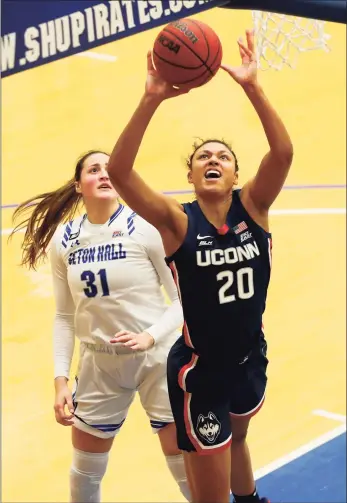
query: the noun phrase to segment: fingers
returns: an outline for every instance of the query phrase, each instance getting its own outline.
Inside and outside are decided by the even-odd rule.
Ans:
[[[192,88],[186,87],[172,87],[171,85],[170,93],[171,97],[173,97],[189,93],[190,92]]]
[[[130,334],[132,333],[128,330],[122,330],[118,332],[117,332],[114,337],[115,338],[126,335]]]
[[[241,55],[247,56],[252,59],[253,53],[244,43],[243,39],[241,38],[239,38],[238,43],[241,57],[243,56]]]
[[[114,336],[114,338],[110,340],[110,343],[122,343],[123,346],[133,349],[134,346],[138,344],[137,338],[137,334],[124,330],[119,332]]]
[[[114,344],[112,343],[126,342],[131,338],[132,334],[132,333],[126,330],[122,330],[122,331],[117,332],[114,337],[110,340],[110,343]]]
[[[138,345],[138,342],[136,338],[134,337],[132,338],[123,344],[126,347],[132,348],[137,345]]]
[[[125,335],[121,336],[118,336],[110,340],[110,343],[114,344],[115,343],[123,343],[127,342],[131,339],[131,335]]]
[[[143,351],[149,349],[154,343],[154,339],[149,333],[145,332],[138,334],[124,330],[117,333],[114,338],[109,341],[112,343],[121,343],[125,347],[129,348],[133,350],[138,350]]]
[[[73,413],[67,414],[66,414],[64,405],[59,404],[55,406],[55,413],[58,418],[64,420],[68,420],[73,418]],[[71,409],[70,412],[73,411],[73,409]]]
[[[251,61],[255,61],[256,59],[255,51],[254,36],[254,29],[250,30],[246,30],[246,36],[247,46],[246,46],[242,37],[239,38],[238,43],[239,47],[240,55],[242,59],[246,57],[248,57]]]
[[[131,349],[135,351],[142,350],[143,350],[143,349],[139,343],[135,343],[132,347],[131,345]]]
[[[246,30],[246,37],[248,49],[253,53],[254,53],[254,29],[250,30]]]
[[[155,71],[155,70],[153,63],[152,56],[152,52],[150,49],[147,53],[147,70],[150,71]]]
[[[65,411],[65,407],[63,404],[59,403],[55,404],[54,408],[55,412],[55,418],[58,423],[63,425],[65,426],[69,426],[73,425],[74,421],[73,420],[74,415],[72,414],[66,414]],[[73,406],[72,409],[73,411]]]
[[[129,334],[130,335],[126,335],[115,338],[111,340],[110,339],[110,343],[114,344],[115,343],[120,343],[124,344],[131,340],[132,340],[132,336]]]
[[[64,419],[62,419],[56,416],[56,421],[60,424],[64,426],[73,426],[74,422],[74,420],[72,419],[68,420]]]
[[[238,41],[239,53],[243,63],[249,61],[249,58],[246,53],[243,46],[242,45],[240,41]]]
[[[66,401],[67,407],[69,411],[72,416],[70,417],[73,417],[74,411],[74,406],[72,401],[72,397],[70,396],[71,397],[67,397]]]
[[[155,342],[153,337],[149,333],[145,332],[138,334],[131,332],[123,331],[116,334],[115,338],[109,342],[115,342],[122,343],[122,347],[123,346],[135,351],[143,351],[147,350],[154,345]],[[126,335],[117,335],[124,333]]]

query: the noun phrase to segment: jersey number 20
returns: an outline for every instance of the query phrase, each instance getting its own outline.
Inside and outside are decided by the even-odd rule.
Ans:
[[[88,298],[94,298],[98,293],[98,288],[96,284],[96,278],[95,274],[91,271],[84,271],[81,275],[81,280],[86,282],[86,288],[83,289],[85,294]],[[97,274],[100,278],[101,287],[102,291],[102,296],[109,296],[109,289],[107,281],[106,273],[106,269],[101,269]]]
[[[235,294],[228,293],[228,291],[234,283],[235,275],[233,272],[229,270],[223,271],[217,274],[217,281],[222,281],[226,279],[226,282],[220,287],[219,292],[219,300],[220,304],[223,304],[235,301],[238,296],[239,299],[248,299],[254,295],[253,269],[249,267],[245,267],[247,268],[242,268],[237,271],[236,276],[237,297]],[[245,280],[247,276],[248,289],[245,285],[246,281]]]

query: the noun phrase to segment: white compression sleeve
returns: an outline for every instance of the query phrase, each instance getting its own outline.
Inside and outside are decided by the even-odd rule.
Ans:
[[[54,321],[53,340],[54,370],[54,378],[63,376],[69,379],[71,363],[73,355],[75,342],[74,331],[74,317],[70,315],[64,315],[56,313]]]
[[[71,503],[100,503],[101,497],[100,485],[103,477],[106,472],[109,456],[109,452],[101,453],[89,453],[73,448],[73,458],[70,473],[70,499]]]
[[[65,265],[59,252],[60,236],[60,232],[57,232],[53,238],[50,255],[52,277],[53,281],[53,286],[56,308],[56,312],[54,321],[53,336],[54,374],[54,378],[61,376],[69,377],[70,370],[75,341],[74,330],[74,316],[75,308],[67,280],[67,270]]]
[[[177,483],[179,487],[181,492],[187,501],[191,501],[191,493],[189,487],[186,473],[185,468],[183,455],[181,453],[180,455],[166,456],[166,461],[169,469],[172,475]]]
[[[159,232],[151,225],[147,224],[145,235],[147,252],[150,259],[157,272],[161,283],[164,287],[171,303],[167,308],[164,313],[158,321],[146,330],[154,339],[157,342],[162,339],[180,329],[183,323],[183,313],[176,286],[169,268],[165,262],[165,253]]]

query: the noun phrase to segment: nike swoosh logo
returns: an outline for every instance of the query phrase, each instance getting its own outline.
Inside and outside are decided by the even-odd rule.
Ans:
[[[212,236],[208,235],[204,236],[200,236],[200,234],[198,234],[197,237],[197,239],[202,239],[213,238]]]

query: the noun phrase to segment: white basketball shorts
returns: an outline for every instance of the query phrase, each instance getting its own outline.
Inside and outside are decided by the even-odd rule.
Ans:
[[[125,420],[130,406],[138,390],[141,403],[149,418],[153,431],[156,432],[168,424],[173,422],[167,387],[167,356],[171,346],[167,344],[154,345],[150,350],[142,352],[135,352],[129,349],[105,344],[100,345],[81,343],[80,350],[80,359],[72,396],[75,408],[75,427],[100,438],[108,438],[113,437],[117,434]]]

